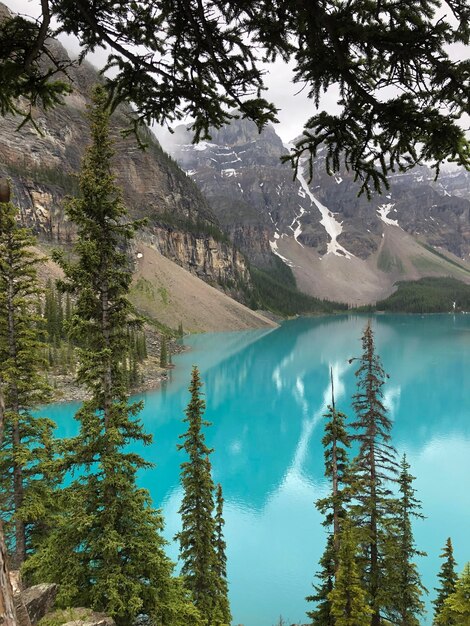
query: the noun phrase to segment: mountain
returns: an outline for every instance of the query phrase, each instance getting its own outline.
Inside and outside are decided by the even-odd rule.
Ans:
[[[171,153],[204,194],[217,218],[232,240],[255,266],[270,271],[275,267],[274,254],[290,267],[301,290],[314,296],[347,302],[354,305],[370,303],[389,295],[398,280],[415,280],[425,276],[451,276],[470,282],[470,174],[460,170],[442,172],[438,180],[434,182],[434,172],[425,166],[392,177],[390,188],[383,196],[375,195],[370,202],[364,196],[358,197],[359,187],[350,171],[330,176],[325,171],[324,155],[320,154],[314,163],[312,180],[308,182],[308,174],[303,167],[295,179],[290,165],[280,161],[289,151],[271,126],[260,134],[253,123],[240,119],[228,126],[212,132],[210,141],[192,144],[190,131],[184,126],[176,127],[171,144]]]
[[[216,218],[203,195],[195,184],[163,150],[153,134],[147,128],[140,131],[148,149],[141,151],[134,136],[124,137],[121,131],[129,126],[132,110],[122,105],[111,117],[111,131],[115,144],[114,170],[132,219],[147,218],[147,223],[137,235],[132,252],[136,268],[143,250],[152,250],[165,266],[165,272],[155,274],[171,283],[159,285],[149,276],[156,294],[159,289],[169,292],[176,278],[170,280],[170,266],[165,259],[175,263],[174,274],[182,280],[181,268],[193,275],[183,281],[193,295],[175,311],[174,322],[160,309],[159,298],[147,300],[145,310],[148,315],[164,315],[166,323],[176,328],[180,320],[186,319],[185,305],[190,313],[185,329],[217,330],[270,324],[269,320],[239,309],[240,323],[235,322],[233,313],[236,308],[232,299],[215,293],[196,279],[200,279],[233,296],[242,297],[238,284],[245,290],[251,286],[251,277],[245,258],[222,231]],[[85,147],[90,142],[86,112],[91,90],[100,79],[97,70],[86,62],[79,66],[72,66],[66,79],[72,84],[73,92],[64,99],[64,104],[47,111],[37,108],[33,112],[34,125],[28,124],[19,129],[21,118],[12,116],[0,117],[0,177],[11,178],[14,202],[20,207],[20,222],[33,230],[43,251],[58,246],[68,247],[75,237],[74,226],[67,219],[64,209],[66,196],[77,191],[77,175]],[[190,307],[195,306],[194,293],[199,290],[207,299],[207,306],[226,310],[227,318],[220,313],[217,321],[203,320],[202,311],[192,311]],[[68,59],[67,53],[60,43],[51,39],[48,46],[56,57]],[[0,21],[11,16],[9,9],[0,3]]]

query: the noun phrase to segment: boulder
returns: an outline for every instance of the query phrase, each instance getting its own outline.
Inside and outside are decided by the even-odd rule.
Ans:
[[[31,625],[35,626],[51,609],[56,597],[59,585],[51,583],[44,583],[27,588],[20,592],[16,597],[17,614],[20,622],[20,626],[29,626],[26,619],[19,619],[19,613],[22,613],[22,606],[26,609]]]

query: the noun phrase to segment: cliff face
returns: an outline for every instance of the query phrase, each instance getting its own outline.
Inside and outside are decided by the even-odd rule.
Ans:
[[[137,238],[142,237],[151,242],[156,249],[186,269],[212,283],[228,284],[239,278],[249,282],[249,275],[245,260],[221,234],[219,223],[196,185],[161,148],[154,136],[148,131],[143,131],[143,139],[148,145],[147,150],[141,151],[134,136],[123,138],[121,131],[129,126],[130,110],[122,107],[113,115],[111,133],[115,143],[114,171],[131,218],[147,218],[147,224]],[[0,118],[0,176],[11,177],[15,202],[20,206],[22,223],[31,228],[40,239],[57,244],[69,243],[75,236],[74,229],[65,216],[64,201],[66,195],[76,191],[78,186],[76,177],[89,136],[86,111],[90,91],[99,79],[96,70],[88,64],[69,70],[74,93],[65,98],[64,104],[46,112],[39,109],[32,112],[38,131],[30,124],[18,130],[20,119],[11,116]],[[56,55],[66,56],[66,52],[57,41],[50,41]]]

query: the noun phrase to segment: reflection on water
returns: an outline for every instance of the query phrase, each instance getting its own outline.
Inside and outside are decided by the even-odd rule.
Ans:
[[[324,494],[322,435],[322,417],[330,398],[329,370],[332,366],[337,407],[351,415],[350,398],[355,389],[354,365],[348,365],[348,359],[361,353],[360,337],[367,318],[356,316],[298,320],[274,330],[194,336],[185,341],[192,349],[176,358],[171,382],[162,390],[144,395],[145,407],[142,416],[147,430],[154,434],[154,445],[141,451],[157,466],[141,476],[141,484],[150,490],[157,506],[163,505],[166,521],[166,536],[170,541],[179,528],[179,465],[183,455],[175,450],[178,437],[184,430],[181,420],[189,395],[186,389],[192,363],[198,364],[205,384],[207,406],[206,417],[214,424],[207,434],[208,444],[216,449],[213,455],[214,479],[222,483],[226,500],[226,536],[228,547],[228,567],[234,623],[249,626],[272,626],[282,612],[288,623],[305,621],[306,601],[326,537],[313,501]],[[467,484],[470,473],[470,319],[463,316],[379,316],[374,321],[378,351],[391,378],[387,384],[385,402],[394,421],[393,439],[400,453],[407,452],[427,520],[414,525],[418,546],[430,555],[420,563],[425,585],[432,591],[439,566],[438,555],[448,535],[452,536],[460,567],[470,556],[470,491]],[[77,427],[70,418],[71,405],[56,405],[47,413],[59,422],[61,432],[69,434]],[[170,554],[177,559],[177,546],[169,545]]]

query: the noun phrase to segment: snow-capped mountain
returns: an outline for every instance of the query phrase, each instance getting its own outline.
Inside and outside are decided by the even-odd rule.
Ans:
[[[328,176],[321,154],[315,163],[311,182],[304,171],[299,171],[295,178],[290,165],[280,160],[289,151],[271,126],[259,134],[254,124],[246,120],[234,120],[231,125],[214,132],[210,141],[192,145],[191,135],[184,126],[176,127],[172,147],[172,154],[205,195],[218,219],[233,241],[248,257],[254,265],[270,269],[275,254],[292,268],[300,289],[313,295],[356,303],[370,302],[391,292],[396,280],[420,278],[425,275],[453,275],[463,280],[470,280],[470,174],[460,170],[444,171],[436,183],[433,171],[425,166],[393,177],[389,191],[368,201],[364,196],[358,197],[359,188],[350,172]]]

